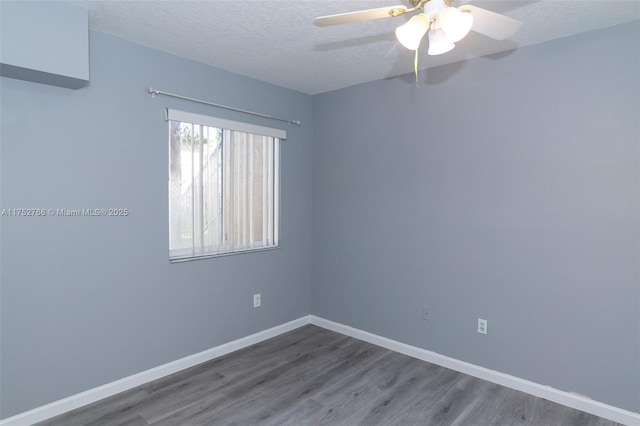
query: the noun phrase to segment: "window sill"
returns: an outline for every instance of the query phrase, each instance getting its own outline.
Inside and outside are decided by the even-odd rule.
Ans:
[[[200,260],[205,259],[224,257],[236,255],[254,253],[275,250],[280,249],[282,246],[270,246],[272,247],[258,248],[254,248],[245,250],[241,250],[232,252],[228,252],[216,254],[208,254],[200,256],[195,256],[175,258],[170,258],[169,261],[171,263],[180,263]]]

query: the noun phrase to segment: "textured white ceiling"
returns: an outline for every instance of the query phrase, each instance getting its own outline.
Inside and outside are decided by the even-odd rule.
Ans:
[[[357,10],[405,3],[406,0],[304,0],[294,1],[282,0],[116,1],[74,0],[89,10],[91,30],[112,34],[139,44],[188,58],[236,73],[309,94],[325,92],[361,83],[413,72],[413,53],[406,50],[395,41],[394,29],[407,20],[407,16],[321,28],[312,25],[315,17]],[[453,51],[439,56],[427,56],[425,48],[421,48],[420,69],[491,54],[634,20],[640,19],[640,0],[489,0],[475,1],[457,0],[451,4],[457,6],[468,3],[521,20],[524,24],[518,33],[506,41],[497,41],[473,32],[457,44]]]

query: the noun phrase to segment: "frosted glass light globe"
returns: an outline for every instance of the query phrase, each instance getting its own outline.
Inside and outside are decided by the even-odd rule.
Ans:
[[[428,31],[429,44],[429,48],[427,53],[430,55],[439,55],[447,52],[451,50],[455,47],[454,43],[448,40],[443,30],[439,28],[437,29],[433,28]]]
[[[429,28],[430,23],[424,14],[419,14],[414,16],[404,24],[397,28],[395,32],[398,40],[404,47],[410,50],[414,50],[418,49],[422,38]]]
[[[448,40],[454,43],[464,38],[469,32],[473,24],[473,16],[469,13],[463,12],[453,7],[445,7],[440,13],[437,19],[438,23],[445,34]]]

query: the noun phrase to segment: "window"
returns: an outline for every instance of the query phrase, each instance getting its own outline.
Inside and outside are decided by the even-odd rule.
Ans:
[[[286,131],[167,109],[167,119],[169,126],[169,203],[170,261],[182,260],[277,247],[279,243],[279,141],[286,138]]]

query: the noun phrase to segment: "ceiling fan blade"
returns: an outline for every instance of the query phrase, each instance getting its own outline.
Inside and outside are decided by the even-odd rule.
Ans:
[[[521,26],[522,22],[512,18],[471,5],[465,5],[458,8],[464,12],[470,12],[473,17],[473,21],[472,30],[497,40],[504,40],[517,32]]]
[[[339,14],[325,16],[314,19],[314,24],[321,27],[340,24],[363,21],[403,15],[407,10],[406,6],[399,5],[397,6],[393,6],[371,9]]]

